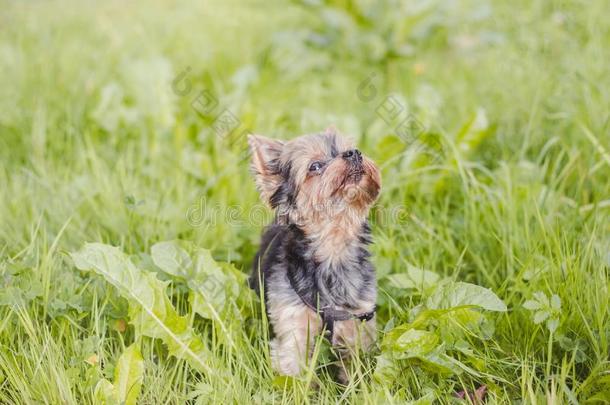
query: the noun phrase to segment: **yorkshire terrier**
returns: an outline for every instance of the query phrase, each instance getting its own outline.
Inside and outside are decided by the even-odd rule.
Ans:
[[[251,166],[261,198],[275,210],[275,220],[263,232],[261,246],[256,256],[249,282],[254,291],[260,292],[262,282],[267,313],[274,333],[270,346],[273,367],[279,374],[295,376],[300,373],[312,352],[315,337],[324,332],[340,355],[342,365],[338,377],[341,382],[347,382],[349,357],[359,349],[369,350],[376,339],[375,315],[377,290],[375,273],[367,247],[371,242],[368,212],[380,193],[381,181],[379,168],[348,140],[331,128],[322,133],[302,136],[289,141],[279,141],[256,135],[250,135],[248,140],[252,154]]]

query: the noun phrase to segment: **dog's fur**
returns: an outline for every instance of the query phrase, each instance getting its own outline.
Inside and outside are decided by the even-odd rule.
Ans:
[[[338,135],[333,128],[323,133],[304,136],[285,142],[254,135],[249,137],[255,181],[263,200],[276,210],[275,220],[263,233],[261,246],[254,262],[250,285],[259,292],[262,279],[268,315],[275,335],[271,345],[273,367],[282,375],[298,375],[309,355],[306,351],[313,347],[313,338],[323,330],[324,324],[319,312],[305,303],[304,294],[312,302],[355,315],[374,311],[376,299],[376,282],[374,270],[368,259],[367,245],[371,242],[367,217],[369,209],[379,195],[381,185],[380,172],[371,160],[361,155],[348,140]],[[376,337],[375,318],[365,321],[351,319],[334,322],[331,343],[338,348],[345,363],[356,348],[369,349]],[[345,367],[339,376],[344,382],[347,378]]]

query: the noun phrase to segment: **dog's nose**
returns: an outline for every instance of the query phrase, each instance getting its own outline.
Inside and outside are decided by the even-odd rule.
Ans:
[[[342,154],[343,159],[344,159],[350,162],[357,163],[361,163],[362,161],[362,157],[361,152],[357,149],[354,149],[346,151]]]

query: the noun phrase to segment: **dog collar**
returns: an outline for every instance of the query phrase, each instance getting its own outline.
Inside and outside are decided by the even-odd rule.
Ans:
[[[335,309],[329,306],[320,308],[311,302],[297,289],[294,286],[291,281],[291,285],[303,303],[312,310],[320,315],[322,319],[323,325],[326,331],[328,339],[332,342],[334,330],[334,323],[337,321],[358,320],[363,321],[370,321],[375,316],[376,310],[376,304],[371,311],[358,314],[354,314],[348,311]]]
[[[327,331],[329,340],[332,342],[334,331],[334,324],[336,321],[359,320],[365,322],[371,320],[375,316],[376,310],[376,306],[374,306],[372,311],[367,312],[358,314],[353,314],[347,311],[343,310],[338,310],[331,308],[321,309],[319,312],[323,322],[324,327]]]

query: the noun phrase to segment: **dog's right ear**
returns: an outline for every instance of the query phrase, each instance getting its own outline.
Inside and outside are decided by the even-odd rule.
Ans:
[[[284,146],[283,142],[258,135],[249,135],[248,138],[249,147],[252,154],[251,169],[254,175],[256,185],[264,202],[269,204],[272,196],[280,186],[283,180],[280,171],[280,162],[279,158]]]

